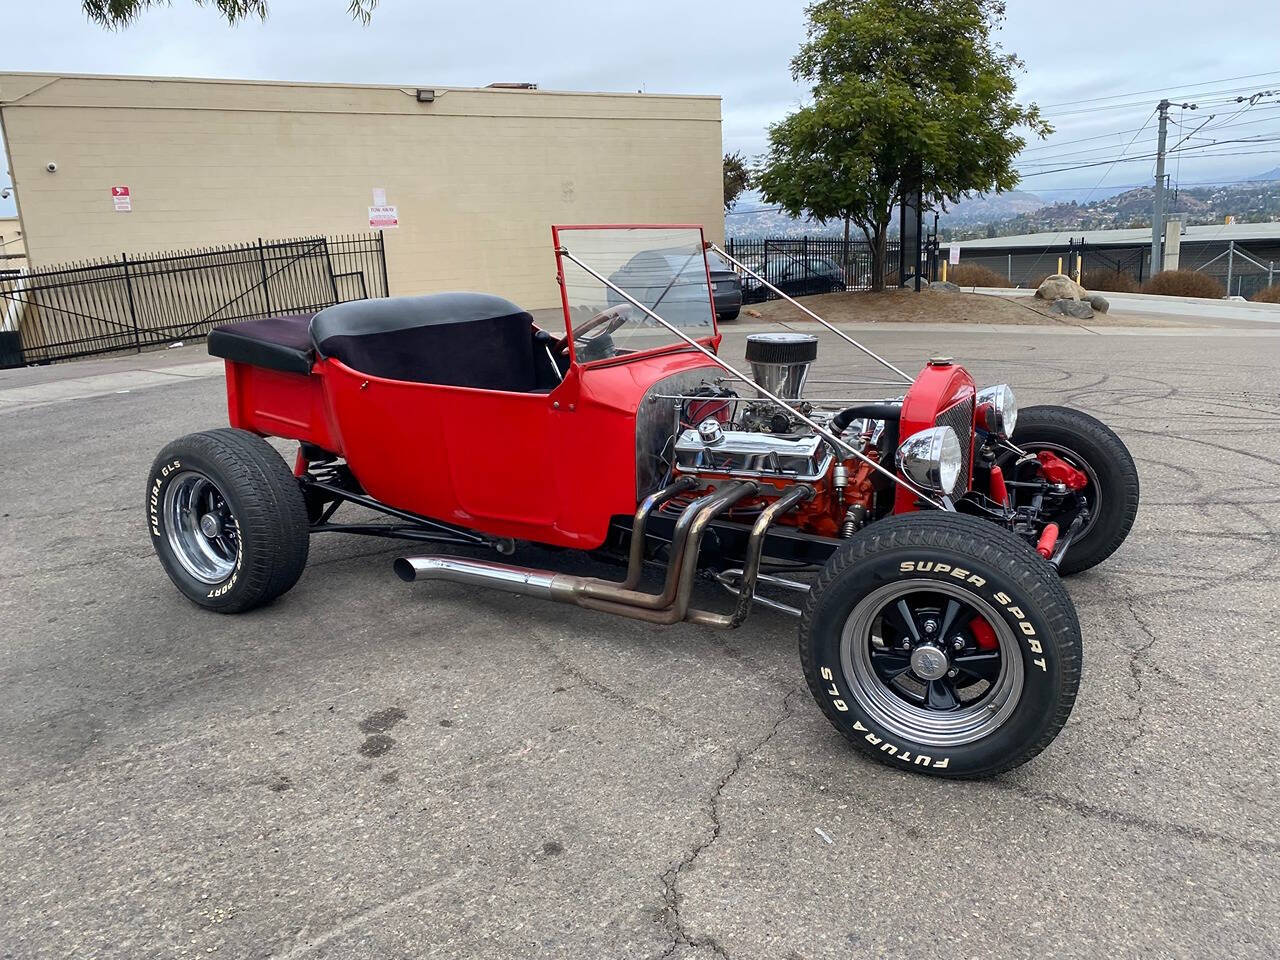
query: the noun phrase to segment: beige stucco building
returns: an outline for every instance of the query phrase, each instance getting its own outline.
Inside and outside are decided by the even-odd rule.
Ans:
[[[73,260],[306,235],[367,231],[376,189],[397,209],[399,225],[385,234],[391,292],[398,295],[450,289],[482,289],[505,295],[532,309],[557,303],[549,227],[554,222],[692,222],[705,224],[709,238],[723,240],[720,101],[718,97],[554,92],[523,89],[416,87],[0,73],[0,115],[27,253],[34,267]],[[129,203],[113,201],[112,187],[128,186]]]
[[[25,252],[25,248],[20,221],[15,217],[0,217],[0,270],[13,269],[15,264],[22,258]]]

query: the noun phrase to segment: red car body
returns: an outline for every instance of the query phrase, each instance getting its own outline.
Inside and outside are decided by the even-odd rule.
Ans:
[[[594,549],[604,543],[612,517],[633,514],[637,505],[636,410],[653,383],[678,373],[704,368],[711,379],[723,371],[686,345],[678,344],[582,364],[574,355],[562,382],[548,393],[521,393],[385,379],[354,370],[332,356],[316,360],[308,376],[227,360],[228,415],[232,426],[253,432],[301,441],[343,457],[363,489],[381,503],[487,534],[580,549]],[[958,430],[972,460],[974,380],[961,367],[927,366],[905,397],[901,425],[902,436],[933,426],[940,413],[968,401],[969,423]],[[563,232],[601,228],[588,225],[552,228],[566,324],[572,323],[560,252]],[[895,513],[917,509],[909,490],[897,490]],[[716,352],[722,338],[713,326],[713,335],[698,342]]]

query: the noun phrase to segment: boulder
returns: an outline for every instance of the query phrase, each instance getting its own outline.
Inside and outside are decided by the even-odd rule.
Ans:
[[[1078,319],[1091,319],[1094,315],[1094,310],[1088,301],[1081,301],[1065,298],[1059,298],[1052,303],[1049,309],[1050,314],[1066,316]]]
[[[961,288],[955,283],[948,281],[937,281],[930,284],[930,289],[936,291],[949,293],[960,292]]]
[[[1035,296],[1048,301],[1067,299],[1078,301],[1084,299],[1087,295],[1086,290],[1070,278],[1064,275],[1059,274],[1047,277],[1041,284],[1037,290]]]
[[[1087,295],[1087,302],[1095,312],[1104,314],[1109,312],[1109,302],[1105,297],[1100,294],[1095,293]]]

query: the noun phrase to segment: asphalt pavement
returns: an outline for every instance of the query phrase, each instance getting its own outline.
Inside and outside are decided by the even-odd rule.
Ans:
[[[195,349],[0,380],[0,957],[542,958],[1157,957],[1273,957],[1280,953],[1280,710],[1279,329],[1206,329],[1147,330],[1109,337],[1074,328],[872,330],[859,335],[900,366],[948,352],[985,383],[1009,381],[1023,403],[1066,403],[1104,418],[1132,448],[1142,476],[1142,510],[1128,542],[1105,566],[1067,581],[1085,634],[1085,672],[1073,717],[1053,745],[1031,763],[989,782],[943,782],[869,763],[834,732],[812,701],[799,669],[794,620],[763,610],[732,634],[684,625],[663,629],[530,599],[442,584],[402,584],[390,570],[403,545],[336,536],[315,537],[308,569],[296,589],[267,609],[233,618],[200,611],[178,596],[152,554],[143,513],[148,464],[171,437],[226,424],[223,382]],[[817,377],[871,371],[833,338],[824,336]],[[617,575],[579,555],[527,549],[516,562]],[[741,358],[742,326],[727,333],[725,356]]]

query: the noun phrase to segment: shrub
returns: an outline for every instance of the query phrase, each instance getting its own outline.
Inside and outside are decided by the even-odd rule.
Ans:
[[[1225,295],[1225,290],[1219,281],[1206,274],[1189,270],[1174,270],[1161,272],[1147,281],[1141,288],[1143,293],[1182,297],[1221,298]]]
[[[1128,293],[1137,293],[1140,288],[1136,280],[1127,274],[1113,270],[1101,269],[1085,270],[1082,284],[1088,291]]]
[[[947,280],[963,287],[1010,287],[1009,282],[1005,276],[981,265],[960,263],[953,268],[948,269]]]
[[[1280,303],[1280,285],[1274,285],[1270,287],[1262,289],[1251,298],[1252,302],[1273,303]]]

